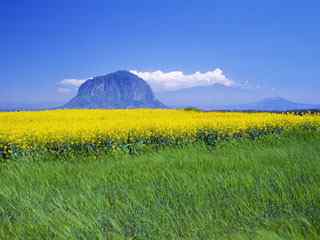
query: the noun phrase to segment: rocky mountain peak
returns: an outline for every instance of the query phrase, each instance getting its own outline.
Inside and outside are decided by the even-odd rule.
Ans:
[[[65,105],[64,108],[140,108],[164,108],[164,105],[156,99],[149,85],[142,79],[130,72],[122,70],[102,76],[98,76],[88,80],[80,86],[77,96]]]

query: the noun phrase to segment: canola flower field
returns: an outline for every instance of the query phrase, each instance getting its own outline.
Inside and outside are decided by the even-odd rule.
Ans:
[[[253,139],[266,134],[274,134],[298,128],[310,128],[320,130],[320,115],[314,114],[307,114],[301,115],[268,113],[202,112],[178,110],[165,110],[135,109],[133,110],[63,110],[32,112],[6,112],[0,113],[0,157],[9,158],[21,154],[39,151],[47,151],[57,153],[77,151],[84,151],[89,152],[122,150],[130,152],[134,152],[141,148],[152,146],[180,145],[198,142],[203,142],[210,145],[215,145],[219,140],[249,137]]]

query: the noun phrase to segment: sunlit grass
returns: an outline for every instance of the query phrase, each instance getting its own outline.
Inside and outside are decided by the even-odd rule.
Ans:
[[[167,148],[158,152],[151,152],[136,156],[121,154],[82,157],[76,156],[68,161],[52,155],[35,155],[21,158],[0,164],[0,239],[320,239],[320,134],[307,131],[298,131],[288,135],[266,136],[256,140],[243,140],[224,142],[213,148],[198,144],[181,148]]]

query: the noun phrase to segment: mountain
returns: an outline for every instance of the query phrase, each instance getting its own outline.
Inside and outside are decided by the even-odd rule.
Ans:
[[[235,86],[226,86],[219,84],[213,84],[215,85],[201,86],[170,91],[156,93],[157,98],[166,105],[170,107],[176,107],[180,108],[185,107],[195,107],[206,110],[216,110],[255,111],[284,111],[293,110],[316,109],[320,109],[320,105],[305,104],[292,102],[286,99],[278,97],[270,97],[271,94],[267,91],[262,89],[246,89]]]
[[[165,105],[155,99],[155,97],[149,85],[144,80],[133,74],[127,71],[118,71],[103,76],[99,76],[88,80],[80,86],[78,93],[71,101],[64,105],[63,108],[70,108],[74,109],[87,108],[85,109],[102,108],[110,109],[117,108],[165,108]]]
[[[294,110],[315,109],[320,109],[320,106],[318,105],[307,104],[299,103],[292,102],[286,99],[279,97],[276,97],[272,98],[267,98],[253,103],[236,105],[226,106],[223,108],[230,110],[239,110],[243,111],[247,110],[252,111],[287,111]]]
[[[229,87],[219,84],[213,84],[215,85],[204,86],[200,86],[189,88],[181,89],[173,91],[169,91],[156,93],[157,98],[166,105],[170,107],[195,107],[203,109],[220,108],[226,105],[244,104],[245,103],[258,101],[262,97],[267,97],[265,93],[255,90],[244,89],[240,87]]]

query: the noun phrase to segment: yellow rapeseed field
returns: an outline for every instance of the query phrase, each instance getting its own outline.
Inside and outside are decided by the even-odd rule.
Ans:
[[[177,110],[162,110],[138,109],[136,110],[66,110],[31,112],[10,112],[0,113],[0,150],[4,151],[10,151],[14,148],[25,150],[43,146],[41,147],[76,145],[90,144],[94,146],[101,146],[107,143],[115,146],[126,143],[142,141],[145,143],[156,143],[157,139],[169,141],[186,140],[190,142],[196,141],[207,133],[215,133],[215,136],[240,136],[245,135],[254,130],[256,133],[263,132],[267,132],[276,129],[287,129],[303,125],[309,125],[315,127],[320,127],[320,116],[308,114],[301,116],[290,114],[256,113],[237,113],[201,112]]]

